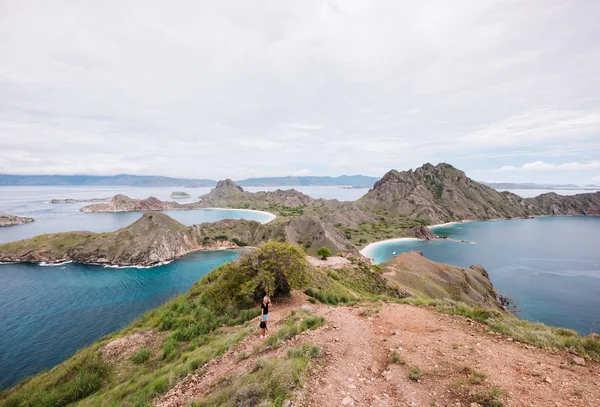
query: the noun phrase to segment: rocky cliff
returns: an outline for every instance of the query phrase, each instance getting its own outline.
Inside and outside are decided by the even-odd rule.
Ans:
[[[150,266],[177,258],[194,251],[208,248],[196,239],[192,228],[183,225],[164,214],[156,212],[146,212],[140,219],[126,227],[111,233],[71,232],[43,235],[28,239],[0,245],[0,262],[42,262],[55,263],[69,261],[73,261],[85,263],[119,265],[123,266],[132,265]],[[233,246],[228,243],[223,243],[224,247]]]
[[[23,217],[12,215],[4,214],[0,214],[0,227],[5,227],[17,225],[34,222],[34,219],[30,217]]]
[[[463,268],[435,262],[427,259],[419,252],[407,252],[379,265],[383,270],[385,278],[392,284],[396,284],[399,290],[412,297],[428,299],[450,299],[474,305],[500,310],[502,307],[487,273],[481,265],[475,265],[468,268]]]

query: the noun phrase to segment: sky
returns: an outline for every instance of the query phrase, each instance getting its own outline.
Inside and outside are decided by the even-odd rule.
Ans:
[[[380,176],[391,169],[406,170],[427,163],[447,162],[465,171],[471,178],[486,181],[600,184],[600,2],[594,0],[370,1],[196,1],[121,1],[0,0],[0,174],[136,174],[221,179],[263,176],[360,174]]]

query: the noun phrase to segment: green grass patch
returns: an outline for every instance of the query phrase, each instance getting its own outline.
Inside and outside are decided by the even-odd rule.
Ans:
[[[35,407],[39,406],[60,407],[76,402],[98,391],[111,378],[112,368],[106,363],[94,352],[90,349],[86,349],[65,362],[50,370],[23,381],[13,388],[0,393],[0,404],[9,407]]]
[[[223,407],[256,406],[266,401],[270,406],[281,406],[284,400],[293,398],[293,392],[301,385],[304,373],[311,359],[318,358],[322,353],[320,348],[310,345],[304,345],[300,348],[289,350],[286,357],[268,360],[262,359],[257,360],[255,367],[249,372],[233,377],[229,377],[214,384],[212,393],[202,400],[192,403],[192,407]]]
[[[415,381],[415,382],[419,381],[422,376],[423,376],[423,372],[421,371],[419,367],[414,366],[413,368],[412,366],[408,372],[407,376],[411,381]]]
[[[290,339],[298,334],[307,330],[313,330],[323,325],[325,321],[324,317],[318,316],[308,315],[301,313],[292,312],[283,325],[273,334],[268,337],[258,349],[263,349],[267,347],[278,347],[286,340]]]
[[[150,359],[151,355],[150,350],[147,348],[142,348],[142,349],[132,356],[131,359],[132,362],[139,365],[144,363],[148,361]]]
[[[405,365],[406,363],[406,361],[398,354],[397,350],[393,350],[390,357],[391,362],[397,364],[401,365]]]
[[[531,344],[543,349],[556,349],[573,351],[582,356],[585,356],[600,362],[600,341],[590,337],[582,337],[574,330],[553,327],[540,323],[532,323],[518,318],[508,313],[503,313],[478,307],[473,307],[463,303],[447,299],[441,300],[434,300],[407,298],[400,301],[412,305],[431,307],[451,315],[457,315],[476,320],[487,325],[491,331],[500,333],[521,342]]]

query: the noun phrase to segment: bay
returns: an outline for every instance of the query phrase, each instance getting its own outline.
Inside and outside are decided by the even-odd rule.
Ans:
[[[531,219],[461,223],[432,229],[435,234],[448,236],[452,240],[384,242],[372,248],[368,255],[377,263],[381,263],[403,252],[416,250],[422,251],[425,257],[435,261],[465,267],[475,264],[481,264],[486,268],[497,291],[512,298],[517,305],[519,316],[530,321],[538,321],[551,325],[572,328],[585,335],[593,332],[600,333],[600,244],[598,238],[600,227],[600,217],[542,217]]]
[[[0,264],[0,389],[13,385],[21,379],[53,366],[68,358],[79,349],[92,343],[98,339],[125,326],[144,312],[164,303],[173,296],[187,291],[191,285],[211,270],[238,257],[238,251],[219,251],[194,253],[166,265],[146,269],[130,268],[118,269],[72,263],[56,266],[41,266],[33,264]]]

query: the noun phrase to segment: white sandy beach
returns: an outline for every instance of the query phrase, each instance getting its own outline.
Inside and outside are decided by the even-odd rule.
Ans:
[[[371,243],[364,247],[360,252],[364,256],[370,258],[372,254],[374,249],[379,246],[389,243],[398,242],[418,241],[422,239],[408,237],[398,238],[388,239],[376,242]]]
[[[238,211],[242,211],[260,213],[269,216],[269,219],[261,223],[265,224],[270,222],[274,220],[277,216],[269,212],[264,211],[247,209],[227,208],[220,208],[210,207],[208,208],[201,208],[204,209],[218,210],[227,211],[232,211],[230,210]]]
[[[373,250],[377,247],[385,244],[397,242],[403,242],[423,240],[423,239],[414,238],[408,237],[402,238],[395,238],[383,240],[371,243],[364,247],[360,252],[364,257],[372,258]],[[428,229],[433,229],[452,225],[464,223],[469,221],[455,221],[453,222],[448,222],[446,223],[427,226]]]

